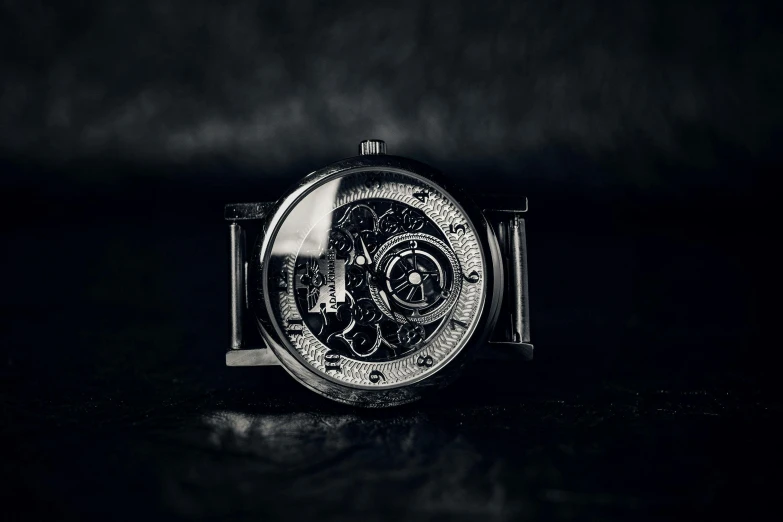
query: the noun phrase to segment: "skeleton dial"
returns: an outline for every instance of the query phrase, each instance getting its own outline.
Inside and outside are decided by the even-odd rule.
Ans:
[[[484,256],[472,222],[457,203],[441,189],[424,178],[407,173],[362,171],[350,173],[315,187],[293,206],[273,237],[266,267],[265,293],[275,329],[289,351],[303,363],[326,378],[348,386],[363,388],[391,388],[422,380],[447,364],[464,346],[476,327],[485,299]]]

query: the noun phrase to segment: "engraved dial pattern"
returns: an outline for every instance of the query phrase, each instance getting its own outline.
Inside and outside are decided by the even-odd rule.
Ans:
[[[305,200],[296,206],[277,234],[268,267],[268,287],[273,290],[270,305],[276,325],[296,356],[328,378],[351,386],[372,388],[400,386],[426,377],[447,363],[463,347],[474,328],[485,299],[484,258],[472,224],[456,204],[432,184],[420,178],[392,172],[374,173],[353,173],[320,186],[309,195],[321,203],[327,199],[316,191],[329,192],[328,206],[308,207]]]

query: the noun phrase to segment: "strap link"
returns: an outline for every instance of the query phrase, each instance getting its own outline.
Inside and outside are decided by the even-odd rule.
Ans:
[[[489,344],[501,345],[505,348],[513,348],[512,352],[521,353],[527,359],[533,359],[533,346],[530,341],[527,259],[525,221],[522,216],[524,211],[506,210],[487,211],[490,222],[494,228],[499,242],[504,265],[505,283],[503,301],[497,323]],[[503,356],[503,350],[493,350]]]
[[[258,222],[264,219],[268,211],[273,207],[273,203],[244,203],[225,205],[225,219],[229,222],[230,240],[230,348],[226,353],[226,366],[263,366],[278,365],[279,361],[265,344],[259,333],[253,334],[252,317],[247,317],[245,312],[249,309],[247,288],[248,264],[245,259],[246,245],[246,227],[250,227],[251,234],[263,233],[258,225],[254,227],[252,221]]]

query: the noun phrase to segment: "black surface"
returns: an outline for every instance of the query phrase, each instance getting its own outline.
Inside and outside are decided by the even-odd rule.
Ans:
[[[73,3],[5,2],[0,108],[0,229],[3,233],[0,404],[3,455],[0,507],[5,518],[39,520],[511,520],[744,520],[778,512],[783,417],[775,337],[766,336],[777,323],[770,274],[779,269],[775,256],[780,127],[780,53],[777,8],[763,2],[640,2],[611,8],[588,2],[453,7],[449,2],[391,8],[366,2],[328,7],[294,2],[217,4],[118,2]],[[366,412],[332,404],[300,387],[279,368],[239,369],[222,366],[228,335],[227,229],[222,217],[224,203],[272,199],[305,173],[352,153],[360,138],[387,138],[389,151],[430,162],[473,193],[488,191],[514,205],[529,197],[528,240],[534,362],[519,366],[478,364],[443,394],[400,409]]]
[[[279,368],[243,369],[222,367],[227,335],[227,232],[219,204],[234,194],[207,192],[192,182],[182,194],[157,186],[69,198],[68,213],[31,213],[6,230],[6,239],[20,255],[7,256],[3,312],[11,327],[5,344],[3,440],[11,451],[4,461],[6,506],[31,518],[47,515],[119,519],[286,518],[295,510],[303,518],[374,519],[505,518],[597,519],[742,518],[771,506],[778,482],[781,405],[758,327],[754,224],[762,211],[747,205],[754,200],[723,194],[681,207],[669,200],[621,202],[598,205],[576,195],[559,202],[543,190],[534,198],[528,220],[535,361],[515,368],[482,363],[442,395],[410,407],[384,412],[365,412],[330,404],[300,387]],[[32,207],[53,209],[65,204],[40,193]],[[731,208],[733,219],[715,219]]]

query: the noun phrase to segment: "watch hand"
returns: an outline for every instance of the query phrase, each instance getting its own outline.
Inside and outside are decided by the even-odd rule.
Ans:
[[[371,254],[370,254],[362,237],[359,233],[359,238],[362,249],[366,260],[366,264],[369,265],[373,264],[373,260]]]

